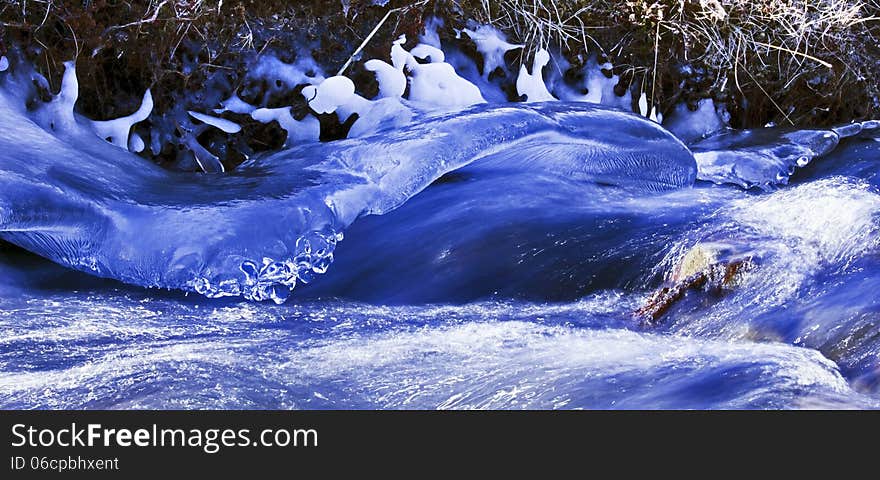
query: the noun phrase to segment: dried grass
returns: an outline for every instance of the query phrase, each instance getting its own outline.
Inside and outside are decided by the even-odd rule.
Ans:
[[[761,115],[789,122],[817,123],[817,112],[829,111],[847,95],[862,93],[864,97],[877,98],[876,86],[867,83],[877,70],[877,29],[880,24],[880,4],[875,0],[481,0],[463,3],[479,14],[480,19],[514,35],[517,40],[534,48],[552,46],[562,50],[598,53],[623,66],[629,75],[645,75],[643,82],[650,91],[662,92],[666,98],[654,98],[659,103],[677,100],[681,93],[659,88],[654,82],[681,81],[674,70],[683,63],[704,69],[711,81],[698,87],[703,95],[746,98],[754,103],[770,103],[775,112]],[[808,93],[821,98],[805,102]],[[755,93],[765,97],[756,102]]]
[[[449,25],[462,25],[470,19],[495,25],[532,52],[540,45],[566,53],[574,64],[593,54],[609,58],[625,86],[638,85],[663,112],[682,101],[693,103],[709,95],[727,104],[736,125],[753,126],[769,122],[818,125],[880,115],[880,90],[874,79],[880,76],[880,0],[393,0],[385,7],[376,7],[368,0],[349,0],[350,10],[343,11],[343,1],[304,0],[6,0],[0,3],[0,38],[40,46],[37,62],[50,79],[59,77],[62,62],[76,54],[88,64],[79,66],[99,99],[118,88],[141,91],[148,86],[197,88],[201,74],[182,68],[181,47],[201,43],[211,45],[198,55],[202,69],[236,69],[235,58],[241,53],[258,52],[272,45],[290,49],[289,39],[273,38],[272,31],[308,30],[322,45],[321,58],[334,71],[346,61],[390,9],[408,8],[381,28],[386,36],[417,29],[424,15],[446,15]],[[102,109],[107,102],[97,101],[93,115],[114,115]]]

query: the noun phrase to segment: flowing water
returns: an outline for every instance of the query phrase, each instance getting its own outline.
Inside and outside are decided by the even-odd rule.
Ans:
[[[866,123],[840,130],[730,132],[688,147],[656,124],[627,113],[578,103],[482,106],[458,113],[426,115],[410,126],[359,139],[300,146],[250,160],[235,171],[216,175],[171,173],[75,129],[39,126],[9,94],[0,95],[0,239],[0,347],[0,408],[871,408],[880,406],[880,145],[866,134],[875,125]],[[682,284],[684,276],[720,266],[742,265],[713,286]],[[679,284],[683,291],[652,315],[639,314],[660,289]]]

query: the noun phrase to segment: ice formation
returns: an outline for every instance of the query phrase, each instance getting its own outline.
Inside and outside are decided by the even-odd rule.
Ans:
[[[458,75],[450,64],[444,62],[440,63],[418,64],[413,66],[410,71],[410,92],[409,99],[420,104],[441,107],[463,107],[486,102],[477,86]]]
[[[403,96],[406,90],[407,84],[407,80],[402,68],[397,68],[381,60],[374,59],[366,62],[364,66],[366,70],[370,71],[375,73],[379,87],[379,98],[399,98]]]
[[[77,123],[74,116],[74,109],[78,96],[79,85],[75,70],[75,65],[73,61],[64,62],[65,68],[59,93],[52,96],[50,101],[39,105],[33,115],[34,121],[44,128],[58,132],[71,132],[77,130]],[[42,81],[48,88],[48,83],[43,76],[38,76]]]
[[[789,178],[797,168],[804,167],[817,158],[826,155],[836,148],[842,135],[830,130],[806,130],[788,131],[776,129],[765,129],[761,130],[727,130],[691,145],[698,165],[698,178],[716,183],[732,183],[747,189],[755,187],[766,190],[772,189],[776,186],[787,184]]]
[[[273,121],[277,121],[281,128],[287,132],[287,138],[285,143],[285,147],[290,147],[302,142],[307,142],[318,141],[320,137],[320,123],[317,118],[311,116],[307,116],[301,120],[297,120],[291,115],[289,107],[281,107],[279,108],[262,108],[254,110],[250,115],[253,119],[262,123],[269,123]]]
[[[445,54],[441,49],[428,44],[420,43],[409,52],[416,58],[427,59],[431,63],[445,63]]]
[[[64,62],[64,71],[59,93],[52,96],[48,102],[38,104],[31,114],[32,120],[45,129],[61,134],[75,136],[90,131],[101,138],[120,148],[135,151],[143,150],[144,146],[141,138],[132,138],[132,126],[147,119],[153,108],[152,94],[147,90],[137,111],[128,116],[106,121],[94,121],[76,114],[74,110],[79,92],[79,85],[74,61]],[[48,83],[43,76],[31,71],[24,75],[41,88],[48,89]]]
[[[248,74],[249,77],[263,79],[271,89],[285,88],[292,89],[298,85],[319,83],[325,79],[321,69],[310,55],[302,55],[292,64],[286,63],[271,55],[265,55],[260,57]]]
[[[509,51],[523,48],[523,45],[519,45],[508,43],[504,34],[495,28],[489,25],[480,25],[473,29],[464,29],[463,32],[467,34],[475,43],[478,51],[483,57],[482,76],[487,79],[497,68],[506,69],[506,64],[504,58],[505,54]]]
[[[424,108],[439,107],[447,108],[464,107],[485,102],[479,88],[475,85],[457,74],[453,66],[445,62],[445,55],[436,47],[425,44],[419,44],[412,50],[425,58],[430,58],[430,63],[419,63],[414,54],[403,48],[406,38],[402,37],[393,43],[391,51],[391,65],[376,59],[367,62],[366,68],[376,73],[380,91],[379,98],[400,98],[405,92],[408,83],[409,89],[409,100]],[[362,112],[366,110],[363,106],[352,110]]]
[[[642,191],[664,190],[691,184],[697,170],[692,156],[677,139],[655,125],[635,116],[585,105],[548,104],[535,107],[478,106],[467,112],[434,116],[366,139],[321,143],[313,142],[250,159],[225,175],[194,175],[172,172],[103,142],[82,127],[59,131],[72,117],[76,81],[71,67],[60,93],[50,103],[58,117],[49,117],[46,108],[27,112],[23,99],[0,88],[0,231],[0,237],[74,269],[143,286],[185,289],[211,297],[240,296],[250,299],[284,302],[295,285],[309,282],[329,268],[341,231],[361,216],[391,212],[448,172],[479,160],[491,171],[493,163],[514,152],[531,151],[540,162],[501,162],[501,168],[548,172],[576,181],[609,183]],[[213,125],[180,125],[181,141],[205,172],[225,172],[222,161],[197,141]],[[393,108],[401,101],[387,98],[372,102],[352,94],[348,101],[375,108]],[[638,143],[622,133],[606,139],[590,138],[595,131],[615,127],[647,141]],[[329,104],[337,103],[335,86],[329,90]],[[28,119],[38,117],[49,122],[43,128]],[[255,115],[279,113],[257,109]]]
[[[144,151],[145,147],[145,143],[142,137],[137,133],[133,132],[129,138],[128,147],[129,151],[137,153]]]
[[[193,111],[188,111],[188,114],[192,117],[204,123],[212,126],[226,133],[234,134],[241,131],[241,126],[234,122],[222,118],[216,117]]]
[[[711,98],[699,100],[695,111],[690,111],[687,104],[683,103],[676,106],[674,111],[664,122],[664,126],[687,143],[693,142],[706,137],[725,128],[727,123],[724,112],[720,112]]]
[[[188,132],[183,139],[182,144],[187,146],[192,153],[201,170],[206,173],[222,173],[226,171],[225,167],[217,156],[212,153],[199,143],[196,136]]]
[[[320,114],[325,114],[334,113],[338,107],[348,102],[355,94],[355,85],[349,78],[342,76],[334,76],[327,79],[315,86],[311,85],[304,88],[302,94],[308,102],[310,107],[316,112]]]
[[[91,127],[98,136],[121,148],[129,148],[130,144],[143,150],[142,140],[139,145],[136,139],[132,144],[130,140],[131,130],[134,124],[144,121],[149,117],[153,107],[153,100],[149,88],[145,93],[140,106],[137,111],[128,116],[106,121],[91,121]]]
[[[424,30],[419,39],[420,43],[432,46],[438,48],[442,48],[442,44],[439,33],[440,29],[444,27],[445,23],[442,18],[431,16],[424,21]]]
[[[337,112],[341,118],[348,119],[352,114],[357,114],[358,118],[354,123],[349,131],[348,137],[353,138],[366,136],[381,130],[386,130],[403,127],[409,124],[415,115],[413,109],[404,105],[399,98],[382,98],[372,101],[366,99],[356,94],[349,103],[340,107]]]
[[[448,49],[445,53],[446,61],[455,69],[458,75],[467,80],[478,87],[484,99],[490,103],[505,103],[509,101],[508,96],[503,87],[503,84],[508,77],[509,72],[505,72],[505,77],[497,77],[490,80],[484,77],[479,70],[478,65],[465,53],[459,50],[454,49]],[[514,76],[509,75],[510,79]]]
[[[584,68],[584,86],[570,85],[563,74],[571,67],[563,56],[558,55],[545,83],[544,71],[552,56],[544,49],[537,51],[530,71],[524,65],[517,76],[511,74],[504,58],[506,53],[523,47],[510,43],[496,28],[486,25],[473,25],[461,31],[472,41],[483,58],[482,72],[470,57],[454,45],[442,48],[438,31],[443,21],[429,18],[417,45],[408,51],[405,35],[393,41],[390,51],[390,64],[377,58],[364,62],[365,69],[374,73],[379,86],[377,98],[367,99],[357,94],[354,82],[345,76],[327,77],[309,54],[301,54],[290,64],[269,53],[257,57],[241,85],[235,86],[223,80],[215,84],[214,91],[198,96],[194,103],[183,97],[178,107],[153,117],[149,127],[133,133],[132,125],[150,116],[151,99],[148,91],[140,109],[130,116],[103,122],[89,122],[97,134],[119,147],[138,152],[144,150],[146,138],[153,156],[167,151],[168,144],[177,147],[177,168],[220,172],[228,149],[234,148],[246,158],[254,153],[236,135],[241,132],[242,123],[218,116],[224,113],[246,115],[261,123],[276,122],[288,135],[283,147],[318,141],[322,137],[320,115],[336,114],[342,124],[349,123],[348,138],[362,137],[384,129],[400,128],[424,112],[435,110],[452,111],[487,102],[507,102],[508,88],[515,88],[529,102],[556,100],[584,101],[628,108],[629,94],[619,97],[613,93],[618,77],[606,78],[599,69],[610,65],[598,65],[591,59]],[[51,128],[64,130],[65,124],[75,122],[71,112],[76,99],[75,76],[71,66],[61,90],[49,103],[41,106],[36,119]],[[300,89],[313,113],[295,117],[290,107],[278,105],[276,100]],[[227,140],[201,136],[207,127],[216,128],[228,135]],[[39,76],[35,80],[47,89],[48,83]]]
[[[649,119],[658,123],[662,123],[662,114],[658,114],[656,110],[656,105],[651,106],[650,112],[648,109],[648,104],[647,95],[644,91],[640,96],[638,104],[639,108],[639,113],[643,116],[649,118]]]
[[[391,57],[391,62],[394,67],[402,71],[406,66],[412,63],[415,63],[410,53],[403,48],[403,46],[407,40],[405,35],[401,35],[398,39],[393,42],[390,55]]]
[[[623,95],[617,95],[615,90],[620,80],[618,75],[607,75],[603,72],[610,72],[614,66],[609,62],[599,64],[595,55],[589,58],[577,74],[579,79],[572,84],[567,83],[563,75],[573,67],[562,55],[555,55],[553,65],[549,72],[547,84],[551,92],[561,100],[565,101],[595,103],[630,111],[632,99],[629,89],[625,90]]]
[[[355,83],[345,75],[327,78],[309,54],[298,55],[296,61],[288,64],[272,54],[259,55],[240,86],[220,82],[217,90],[199,96],[200,105],[183,103],[174,110],[153,117],[149,127],[131,128],[151,115],[152,98],[148,89],[140,108],[130,116],[108,121],[92,121],[72,114],[78,91],[73,63],[67,63],[61,90],[46,103],[39,104],[32,116],[37,123],[59,133],[77,128],[77,123],[87,125],[98,135],[118,147],[140,153],[149,144],[153,155],[159,155],[170,144],[177,148],[179,168],[224,172],[225,149],[234,148],[247,159],[254,154],[238,135],[243,123],[218,116],[225,113],[246,115],[261,123],[276,122],[287,134],[284,148],[316,142],[322,137],[320,115],[337,115],[340,124],[347,124],[349,138],[364,137],[382,130],[400,129],[416,119],[443,111],[454,111],[482,103],[506,102],[511,87],[528,102],[562,101],[594,103],[632,111],[631,88],[616,94],[620,78],[609,73],[613,65],[599,62],[594,54],[577,73],[565,57],[540,48],[535,54],[530,69],[521,64],[518,77],[511,76],[504,55],[523,46],[509,43],[501,32],[488,25],[472,25],[460,32],[472,40],[483,58],[482,73],[472,59],[453,44],[443,48],[438,31],[443,22],[429,18],[419,44],[407,51],[405,35],[391,43],[389,64],[377,58],[364,62],[365,69],[374,73],[379,87],[377,98],[367,99],[357,93]],[[725,114],[708,99],[700,102],[695,113],[680,104],[664,125],[686,142],[696,142],[725,128]],[[740,176],[730,177],[731,162],[722,148],[715,148],[712,153],[699,152],[702,178],[750,186],[759,180],[767,184],[764,167],[747,167],[745,161],[739,163]],[[312,112],[293,116],[297,108],[278,105],[277,100],[299,89]],[[665,121],[654,106],[649,108],[647,92],[641,91],[635,112],[656,122]],[[789,166],[804,161],[786,159],[768,168],[787,178]],[[48,81],[36,73],[32,80],[39,88],[48,89]],[[218,134],[201,135],[213,127],[227,134],[227,140],[217,140]],[[754,160],[762,155],[751,151],[746,157]],[[5,56],[0,63],[8,70],[10,61]],[[776,161],[779,157],[775,151],[768,154]],[[580,79],[572,83],[570,72]]]
[[[248,103],[243,101],[235,92],[230,97],[221,102],[221,107],[214,110],[214,113],[221,114],[225,112],[230,112],[240,114],[251,114],[257,107]]]
[[[521,66],[518,78],[516,83],[516,87],[519,95],[526,97],[526,102],[536,102],[553,101],[557,100],[548,90],[543,78],[543,69],[547,66],[550,61],[550,54],[544,49],[539,49],[535,54],[531,74],[528,70],[525,65]]]

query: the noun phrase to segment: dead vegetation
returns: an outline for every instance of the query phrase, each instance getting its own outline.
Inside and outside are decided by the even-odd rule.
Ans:
[[[533,47],[550,45],[573,54],[588,52],[609,58],[627,82],[637,82],[665,110],[680,100],[691,102],[710,96],[727,104],[735,123],[742,126],[762,125],[771,121],[778,124],[821,125],[878,115],[877,72],[880,52],[877,47],[880,5],[873,0],[477,0],[468,3],[480,19],[514,34],[516,39]]]
[[[771,121],[778,124],[821,125],[880,116],[880,94],[875,79],[880,69],[877,32],[880,0],[468,0],[391,1],[380,7],[367,0],[332,1],[232,0],[5,0],[0,6],[0,50],[20,44],[56,87],[64,61],[76,56],[84,90],[80,107],[91,118],[109,118],[131,109],[139,95],[120,96],[153,87],[159,109],[175,97],[168,92],[202,89],[210,73],[227,71],[231,85],[241,80],[243,61],[269,49],[290,60],[302,45],[308,45],[329,73],[339,70],[362,43],[364,58],[384,57],[390,40],[402,32],[414,39],[429,14],[447,19],[447,35],[470,19],[498,26],[515,41],[534,47],[547,46],[564,53],[575,67],[594,54],[612,61],[623,86],[645,91],[662,113],[682,101],[693,103],[708,96],[726,104],[735,126],[759,126]],[[346,74],[364,75],[355,65]],[[374,39],[363,43],[378,24]],[[385,18],[390,9],[400,10]]]
[[[59,85],[64,61],[75,58],[81,82],[81,99],[77,106],[88,116],[99,119],[113,117],[132,108],[131,102],[138,102],[137,93],[151,87],[156,97],[156,109],[161,110],[178,97],[174,92],[197,91],[218,71],[227,73],[231,85],[243,81],[243,68],[254,56],[269,51],[285,61],[294,61],[298,51],[309,50],[331,71],[342,65],[357,45],[385,13],[388,8],[375,6],[368,0],[351,0],[347,9],[342,10],[342,3],[310,0],[292,2],[279,0],[6,0],[0,4],[0,54],[13,45],[19,45],[56,89]],[[414,34],[421,26],[421,15],[401,15],[377,38],[376,45],[388,44],[391,33],[410,31]],[[392,2],[388,5],[404,7],[413,2]],[[379,54],[368,49],[365,54]]]

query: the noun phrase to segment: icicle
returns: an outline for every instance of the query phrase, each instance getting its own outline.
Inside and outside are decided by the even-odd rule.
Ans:
[[[647,118],[649,114],[648,109],[648,105],[646,93],[643,92],[640,97],[638,102],[639,110],[640,115]]]
[[[132,133],[129,139],[128,150],[137,153],[141,152],[145,149],[145,145],[144,141],[140,135],[136,133]]]
[[[188,111],[188,114],[192,117],[204,123],[219,129],[223,132],[233,134],[241,131],[241,126],[234,122],[221,118],[215,117],[197,112],[193,111]]]
[[[191,132],[187,132],[183,137],[182,142],[193,154],[198,164],[203,171],[207,173],[221,173],[225,172],[225,168],[218,158],[200,144],[197,139],[197,135]]]
[[[652,105],[649,112],[648,107],[647,97],[645,92],[643,92],[640,97],[638,103],[640,116],[641,115],[648,118],[656,123],[660,123],[661,121],[662,115],[658,116],[656,109],[656,105]]]

